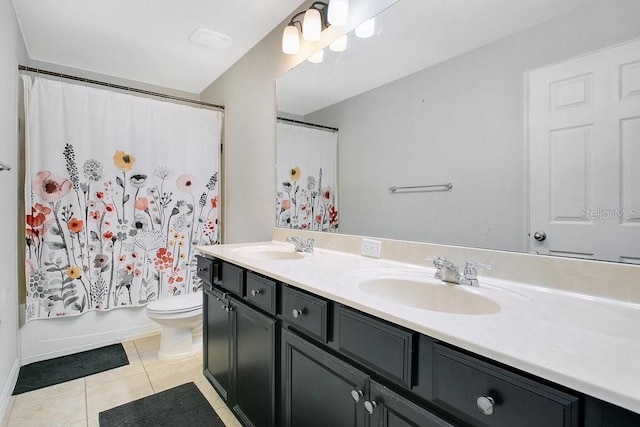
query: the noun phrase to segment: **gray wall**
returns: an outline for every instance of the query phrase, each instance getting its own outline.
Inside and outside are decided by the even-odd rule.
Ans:
[[[369,92],[307,116],[306,120],[340,127],[340,228],[346,233],[477,247],[521,251],[527,249],[526,161],[524,135],[524,73],[528,70],[640,36],[640,0],[598,0],[559,17]],[[413,185],[453,182],[452,192],[392,194],[387,190],[390,185]]]
[[[201,94],[203,101],[225,105],[224,143],[222,191],[223,203],[223,238],[225,243],[271,240],[272,229],[275,224],[275,141],[276,127],[275,78],[303,60],[324,42],[315,44],[303,43],[299,55],[286,55],[281,52],[281,40],[283,28],[289,20],[290,16]],[[304,2],[307,7],[312,2]]]
[[[11,166],[11,171],[0,171],[0,234],[4,243],[0,248],[0,323],[0,394],[0,419],[4,412],[12,391],[13,380],[19,366],[18,323],[18,267],[19,239],[23,234],[18,232],[18,227],[24,225],[24,219],[18,217],[18,204],[20,188],[18,177],[19,164],[18,109],[19,101],[17,64],[26,60],[27,56],[11,1],[2,1],[0,5],[0,161]]]

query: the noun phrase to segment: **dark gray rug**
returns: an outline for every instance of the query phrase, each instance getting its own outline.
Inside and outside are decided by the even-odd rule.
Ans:
[[[140,427],[173,427],[178,426],[201,427],[207,426],[214,427],[224,427],[224,423],[220,419],[214,410],[195,384],[190,382],[102,412],[99,415],[99,427],[133,426]]]
[[[12,395],[15,395],[35,390],[112,369],[129,364],[124,348],[121,344],[114,344],[100,348],[25,365],[20,368],[17,382]]]

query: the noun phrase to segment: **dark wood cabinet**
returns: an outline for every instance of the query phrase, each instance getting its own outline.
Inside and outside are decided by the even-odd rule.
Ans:
[[[276,425],[275,414],[276,383],[275,379],[276,345],[276,320],[263,314],[252,308],[238,301],[231,301],[234,354],[234,377],[233,410],[238,418],[246,425],[271,427]]]
[[[365,426],[363,403],[366,395],[368,376],[341,360],[329,354],[289,331],[282,330],[282,386],[283,412],[283,425],[287,427],[342,427]]]
[[[204,282],[203,358],[205,375],[244,426],[331,427],[381,427],[492,426],[623,427],[640,424],[640,415],[478,356],[440,341],[218,259],[198,256],[198,275]]]
[[[204,374],[242,423],[247,426],[264,427],[276,427],[276,365],[278,328],[276,319],[263,313],[230,294],[227,290],[231,288],[236,290],[241,289],[245,271],[223,262],[221,268],[225,289],[218,288],[205,281],[203,308],[203,354]],[[200,265],[207,266],[206,262],[199,261]],[[202,271],[208,275],[210,270]]]
[[[229,394],[232,378],[231,360],[232,340],[231,318],[229,310],[229,299],[224,297],[223,292],[211,287],[204,290],[203,314],[203,362],[204,373],[216,390],[226,402],[229,398]]]

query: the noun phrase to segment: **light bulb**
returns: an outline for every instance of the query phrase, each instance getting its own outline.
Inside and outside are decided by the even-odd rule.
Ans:
[[[347,49],[347,35],[345,34],[332,42],[329,47],[331,51],[337,52],[341,52]]]
[[[330,0],[328,7],[328,22],[332,25],[340,26],[345,25],[348,21],[349,4],[348,0]]]
[[[300,43],[298,29],[293,25],[288,25],[284,30],[283,34],[282,43],[282,49],[283,53],[288,54],[297,54],[299,51]]]
[[[324,50],[322,49],[320,49],[310,56],[307,60],[312,63],[321,63],[323,60],[323,56]]]
[[[302,33],[305,40],[314,42],[320,40],[322,28],[320,12],[317,9],[311,8],[305,12],[303,20]]]
[[[370,37],[374,34],[375,30],[375,18],[371,18],[360,25],[355,29],[355,35],[360,38],[366,38]]]

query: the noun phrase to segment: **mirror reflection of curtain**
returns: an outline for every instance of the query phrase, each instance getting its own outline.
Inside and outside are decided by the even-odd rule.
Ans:
[[[338,231],[338,212],[336,188],[337,178],[337,132],[278,122],[277,127],[277,188],[276,225],[280,227],[318,231]]]
[[[106,310],[123,306],[139,306],[164,296],[192,292],[198,285],[195,273],[195,244],[214,244],[218,242],[218,151],[222,113],[70,83],[24,75],[26,120],[25,219],[26,238],[27,320],[60,316],[75,316],[91,310]]]

